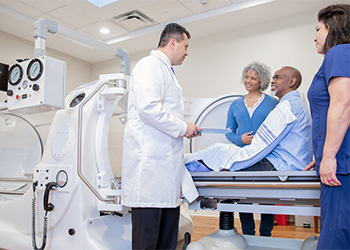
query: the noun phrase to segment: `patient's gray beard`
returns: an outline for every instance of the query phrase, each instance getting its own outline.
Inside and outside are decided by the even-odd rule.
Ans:
[[[269,95],[272,96],[276,96],[276,94],[277,90],[273,90],[275,91],[270,91]]]

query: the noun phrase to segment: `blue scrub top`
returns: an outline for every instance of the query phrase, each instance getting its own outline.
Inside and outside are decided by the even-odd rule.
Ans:
[[[317,174],[319,174],[319,168],[323,154],[323,149],[325,141],[327,128],[327,116],[330,100],[328,89],[330,80],[334,77],[350,77],[350,44],[343,44],[332,47],[326,54],[322,64],[314,78],[312,83],[308,91],[308,96],[312,118],[312,130],[313,146],[316,163]],[[350,128],[348,128],[341,146],[336,156],[337,162],[337,174],[350,174]]]

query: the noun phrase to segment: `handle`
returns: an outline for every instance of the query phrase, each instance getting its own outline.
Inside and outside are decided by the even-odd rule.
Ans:
[[[54,205],[51,203],[49,203],[49,197],[50,191],[57,187],[57,183],[55,182],[50,182],[46,184],[46,186],[44,194],[44,199],[43,203],[44,209],[45,211],[50,212],[54,209]]]

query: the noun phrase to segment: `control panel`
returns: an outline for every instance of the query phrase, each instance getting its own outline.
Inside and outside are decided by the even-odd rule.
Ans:
[[[34,175],[33,182],[37,182],[37,190],[39,191],[43,191],[48,183],[53,182],[57,184],[57,187],[59,187],[59,191],[65,192],[69,192],[71,187],[70,172],[72,167],[71,166],[61,165],[49,165],[42,163],[34,167]]]
[[[8,109],[14,111],[19,111],[23,113],[32,113],[64,108],[65,88],[66,67],[66,63],[62,61],[46,56],[42,56],[30,60],[26,60],[13,65],[9,68],[8,79],[7,101]]]

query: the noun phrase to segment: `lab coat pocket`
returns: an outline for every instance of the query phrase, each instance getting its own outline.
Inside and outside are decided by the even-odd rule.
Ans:
[[[141,145],[143,149],[142,151],[144,155],[145,156],[150,159],[167,159],[171,157],[172,153],[172,138],[168,135],[152,127],[148,126],[146,126],[144,132],[143,139]]]

